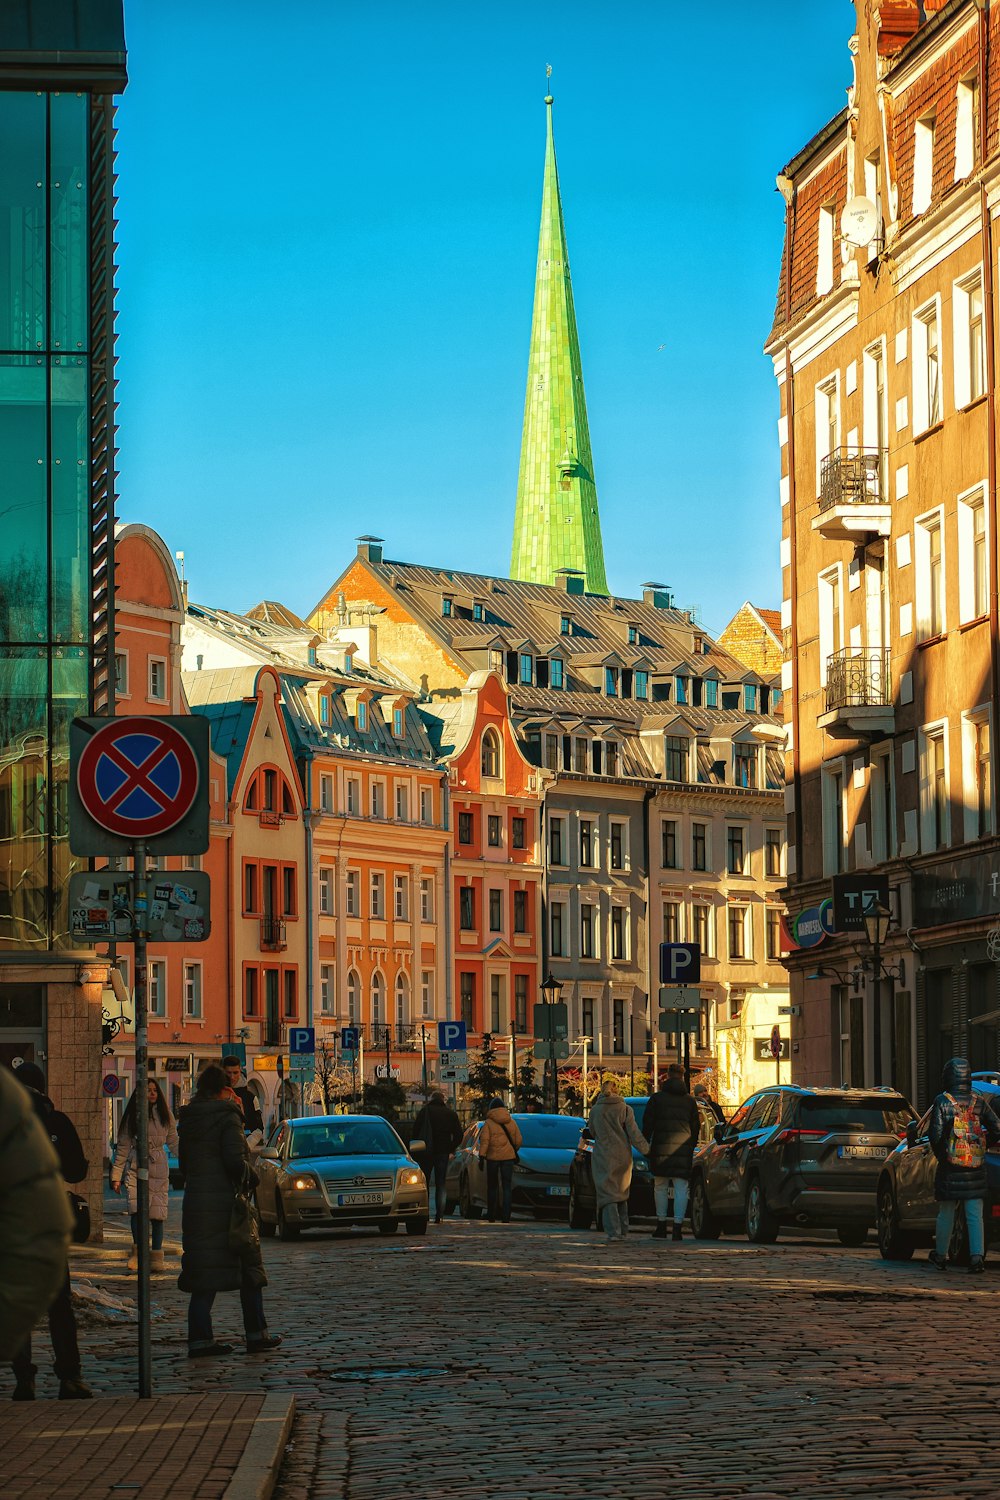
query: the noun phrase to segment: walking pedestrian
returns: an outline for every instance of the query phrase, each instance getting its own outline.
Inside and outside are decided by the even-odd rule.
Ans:
[[[46,1312],[67,1282],[67,1255],[73,1217],[58,1169],[58,1159],[36,1115],[30,1096],[6,1068],[0,1068],[0,1360],[10,1360],[23,1349],[37,1320]],[[18,1378],[15,1399],[30,1399],[34,1393],[34,1381]]]
[[[168,1209],[169,1177],[168,1148],[177,1152],[177,1126],[156,1078],[149,1078],[147,1083],[149,1212],[151,1232],[150,1271],[161,1272],[164,1268],[163,1238]],[[136,1094],[132,1093],[123,1114],[110,1175],[110,1186],[115,1193],[125,1192],[128,1200],[133,1247],[127,1263],[129,1271],[138,1270],[138,1203]]]
[[[427,1180],[429,1197],[432,1191],[432,1178],[435,1206],[435,1224],[442,1224],[446,1202],[445,1180],[448,1164],[462,1140],[463,1130],[457,1113],[448,1105],[443,1092],[434,1091],[416,1118],[412,1139],[425,1141],[426,1149],[421,1156],[421,1165]]]
[[[700,1101],[708,1106],[719,1123],[724,1123],[724,1113],[718,1102],[709,1092],[707,1087],[704,1083],[700,1082],[694,1085],[693,1094],[696,1103]]]
[[[264,1124],[258,1099],[247,1083],[241,1083],[243,1072],[243,1066],[238,1056],[230,1055],[223,1058],[222,1065],[227,1077],[227,1082],[240,1104],[243,1116],[245,1133],[250,1136],[259,1131],[262,1141],[264,1133]]]
[[[267,1283],[258,1242],[241,1250],[231,1249],[230,1230],[238,1191],[256,1185],[239,1104],[221,1097],[228,1086],[224,1069],[212,1063],[200,1074],[194,1099],[178,1113],[179,1164],[185,1180],[182,1220],[183,1255],[178,1287],[190,1295],[188,1318],[188,1357],[224,1356],[232,1353],[233,1346],[214,1337],[211,1309],[218,1291],[239,1290],[248,1355],[275,1350],[283,1341],[269,1333],[264,1313],[262,1289]]]
[[[611,1079],[605,1081],[591,1111],[588,1126],[593,1137],[592,1168],[599,1220],[602,1215],[607,1245],[628,1236],[628,1201],[633,1169],[633,1147],[644,1154],[649,1151],[649,1143],[638,1128],[632,1109],[618,1092]]]
[[[687,1089],[683,1067],[672,1063],[656,1094],[650,1098],[643,1115],[642,1131],[650,1143],[649,1160],[654,1179],[654,1195],[657,1223],[653,1238],[666,1240],[669,1222],[669,1201],[673,1198],[673,1221],[672,1240],[682,1240],[682,1225],[687,1206],[691,1164],[699,1133],[698,1105]]]
[[[68,1116],[57,1109],[45,1091],[45,1079],[41,1069],[34,1063],[24,1062],[15,1069],[15,1077],[28,1092],[36,1116],[54,1148],[64,1183],[76,1186],[87,1177],[89,1166],[77,1130]],[[93,1393],[83,1380],[76,1322],[72,1304],[71,1286],[67,1258],[61,1285],[47,1312],[54,1357],[53,1368],[59,1382],[59,1400],[90,1399]],[[37,1368],[32,1361],[30,1333],[13,1356],[12,1367],[17,1381],[13,1399],[24,1400],[34,1399]]]
[[[479,1137],[478,1150],[481,1164],[485,1160],[487,1176],[487,1217],[489,1222],[496,1222],[498,1211],[501,1222],[510,1223],[513,1173],[522,1141],[521,1132],[501,1099],[495,1096],[490,1102]]]
[[[949,1249],[958,1203],[964,1204],[970,1255],[968,1270],[974,1274],[984,1272],[984,1199],[987,1193],[986,1146],[1000,1141],[1000,1120],[986,1101],[972,1092],[970,1063],[965,1059],[956,1057],[945,1064],[942,1077],[943,1089],[933,1101],[929,1129],[929,1142],[938,1162],[934,1188],[938,1205],[935,1247],[928,1260],[941,1271],[947,1271]]]

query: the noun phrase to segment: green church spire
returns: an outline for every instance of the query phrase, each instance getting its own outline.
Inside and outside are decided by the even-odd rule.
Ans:
[[[552,96],[546,96],[547,133],[541,221],[511,568],[512,578],[552,585],[557,569],[570,568],[584,573],[586,591],[606,595],[607,585],[580,356],[552,128]]]

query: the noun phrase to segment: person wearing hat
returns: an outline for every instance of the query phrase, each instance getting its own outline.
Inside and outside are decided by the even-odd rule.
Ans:
[[[480,1161],[485,1162],[487,1174],[487,1217],[489,1222],[495,1222],[498,1214],[502,1223],[510,1223],[514,1167],[519,1161],[518,1151],[522,1144],[521,1132],[500,1097],[494,1097],[489,1103],[477,1145]]]
[[[414,1127],[412,1140],[424,1140],[426,1148],[420,1155],[420,1163],[427,1179],[429,1195],[433,1184],[435,1200],[435,1224],[442,1224],[446,1202],[445,1182],[448,1163],[462,1140],[463,1130],[457,1113],[448,1104],[442,1091],[434,1091],[418,1115]]]

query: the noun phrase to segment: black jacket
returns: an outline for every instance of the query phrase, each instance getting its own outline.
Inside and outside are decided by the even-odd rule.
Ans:
[[[244,1085],[234,1090],[241,1103],[244,1120],[244,1130],[249,1133],[258,1130],[263,1134],[264,1124],[258,1101],[250,1086]]]
[[[85,1155],[77,1130],[68,1116],[55,1108],[51,1099],[32,1088],[27,1087],[36,1114],[53,1145],[59,1160],[60,1172],[65,1182],[75,1184],[85,1180],[89,1170],[89,1162]]]
[[[457,1113],[445,1103],[431,1101],[423,1107],[417,1117],[414,1127],[412,1139],[425,1141],[428,1149],[427,1154],[432,1157],[448,1156],[456,1150],[463,1137],[463,1130]]]
[[[180,1110],[178,1118],[178,1162],[185,1181],[182,1217],[182,1266],[177,1286],[184,1292],[214,1292],[239,1289],[245,1267],[252,1282],[260,1286],[267,1285],[259,1250],[242,1257],[229,1248],[228,1237],[235,1192],[246,1175],[254,1186],[257,1179],[251,1168],[239,1106],[230,1100],[197,1098]]]
[[[699,1116],[697,1103],[680,1079],[669,1077],[648,1103],[643,1114],[642,1132],[650,1143],[649,1162],[652,1173],[656,1176],[688,1178],[699,1133]]]
[[[947,1158],[955,1116],[953,1100],[960,1104],[972,1103],[983,1127],[988,1143],[994,1146],[1000,1139],[1000,1121],[982,1096],[973,1095],[971,1087],[971,1071],[967,1060],[955,1058],[945,1065],[942,1081],[945,1089],[933,1102],[929,1127],[929,1140],[938,1163],[935,1179],[935,1197],[939,1202],[986,1198],[988,1189],[986,1166],[964,1167],[951,1164]]]

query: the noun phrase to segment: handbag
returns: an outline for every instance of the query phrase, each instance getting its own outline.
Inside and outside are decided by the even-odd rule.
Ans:
[[[233,1199],[228,1234],[228,1244],[230,1251],[244,1258],[250,1255],[259,1255],[260,1245],[259,1219],[253,1197],[253,1190],[248,1174],[244,1175]]]
[[[72,1243],[83,1244],[89,1240],[91,1232],[91,1216],[88,1203],[81,1195],[68,1191],[68,1197],[74,1216],[74,1222],[71,1234]]]

